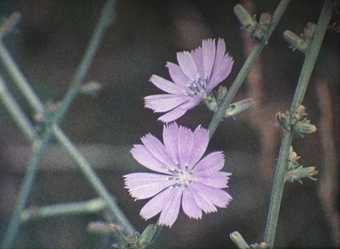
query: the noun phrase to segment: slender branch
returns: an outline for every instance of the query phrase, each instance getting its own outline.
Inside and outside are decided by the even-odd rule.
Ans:
[[[39,163],[47,149],[50,140],[53,134],[52,132],[55,126],[60,122],[70,106],[72,102],[79,92],[81,85],[92,62],[96,51],[102,39],[105,32],[112,20],[113,14],[113,0],[108,0],[106,3],[101,16],[85,53],[78,68],[77,69],[72,81],[71,80],[71,85],[66,94],[58,109],[48,122],[46,122],[45,130],[41,138],[41,140],[36,142],[33,156],[27,165],[27,173],[25,176],[23,184],[20,191],[18,201],[2,243],[1,248],[6,249],[11,248],[19,227],[21,213],[26,203],[34,181]]]
[[[54,132],[59,142],[63,145],[73,158],[77,162],[79,167],[87,179],[98,194],[103,200],[105,200],[112,216],[117,222],[118,224],[122,226],[123,231],[130,235],[135,234],[135,229],[128,219],[119,207],[94,171],[91,167],[88,161],[78,152],[76,148],[67,137],[63,134],[61,130],[55,127],[54,128]]]
[[[14,120],[15,122],[29,140],[33,140],[34,141],[36,134],[34,129],[31,123],[19,106],[14,98],[7,88],[5,84],[4,80],[0,75],[0,98],[3,103]]]
[[[256,60],[266,45],[272,33],[275,29],[289,4],[290,0],[281,0],[279,4],[276,8],[273,15],[272,22],[261,41],[255,46],[247,58],[229,90],[222,100],[222,101],[212,119],[209,125],[209,132],[211,138],[216,130],[219,124],[224,118],[224,113],[243,84],[252,66],[255,64]]]
[[[105,201],[100,198],[96,198],[88,201],[76,202],[71,203],[57,204],[48,206],[40,207],[34,207],[23,210],[21,214],[21,222],[27,222],[27,221],[57,216],[72,215],[88,214],[97,213],[103,210],[106,206]]]
[[[79,167],[81,171],[97,193],[102,198],[107,202],[108,208],[117,222],[121,224],[125,231],[129,234],[133,234],[135,230],[124,214],[119,208],[115,201],[112,198],[110,194],[94,171],[86,158],[79,152],[75,146],[57,125],[54,125],[53,132],[58,142],[62,145]],[[14,61],[8,50],[0,39],[0,58],[15,83],[35,112],[40,113],[44,113],[44,106],[30,85],[27,80]],[[79,72],[78,75],[74,77],[79,79]],[[99,35],[97,31],[97,35],[92,38],[93,39]],[[111,11],[113,9],[111,5]],[[108,23],[111,20],[107,20]]]
[[[284,130],[280,150],[279,157],[275,171],[268,215],[267,218],[264,240],[268,244],[269,248],[273,248],[278,221],[280,208],[284,187],[284,180],[288,163],[289,150],[293,139],[293,135],[291,131]],[[320,15],[314,36],[309,48],[306,51],[304,63],[302,67],[297,86],[289,112],[294,113],[303,100],[308,86],[311,75],[315,66],[316,61],[332,14],[332,0],[326,0]]]

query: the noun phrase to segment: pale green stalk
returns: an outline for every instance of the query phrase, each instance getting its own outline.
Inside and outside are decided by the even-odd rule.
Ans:
[[[101,198],[97,198],[87,201],[77,202],[52,205],[41,207],[25,209],[21,214],[21,222],[26,222],[30,220],[33,220],[45,218],[58,216],[73,215],[88,214],[97,213],[103,210],[106,206],[106,202]]]
[[[5,106],[15,122],[28,139],[33,141],[34,140],[36,136],[35,131],[31,123],[19,106],[14,98],[7,88],[4,81],[2,77],[0,75],[0,98],[2,102]]]
[[[279,157],[275,171],[271,197],[264,238],[269,248],[273,248],[274,244],[278,221],[282,197],[284,189],[284,180],[286,173],[288,163],[289,151],[292,143],[293,137],[292,131],[284,130],[280,150]],[[290,113],[294,113],[301,104],[305,95],[319,52],[332,14],[332,0],[326,0],[320,15],[314,36],[305,54],[305,59],[302,67],[297,86],[290,109]]]
[[[25,176],[23,184],[20,191],[18,201],[7,230],[3,241],[0,248],[7,249],[11,248],[18,230],[20,221],[20,216],[28,198],[32,186],[34,181],[39,163],[47,149],[49,141],[52,138],[54,127],[60,122],[70,106],[72,102],[79,92],[82,83],[91,64],[97,49],[103,37],[104,33],[112,21],[113,13],[113,0],[108,0],[105,5],[97,26],[82,60],[72,80],[71,85],[66,94],[58,109],[47,123],[43,134],[40,140],[35,143],[34,153],[33,156],[27,165],[27,172]]]
[[[251,68],[256,62],[257,59],[264,48],[266,46],[271,35],[277,26],[289,4],[290,0],[281,0],[279,4],[274,12],[271,25],[270,26],[264,35],[264,37],[258,42],[249,55],[243,65],[241,69],[236,77],[227,93],[223,98],[209,125],[209,134],[211,138],[216,130],[220,122],[224,119],[224,115],[227,109],[232,102],[233,99],[236,95],[240,88],[243,84]]]
[[[75,146],[70,140],[56,124],[53,128],[54,135],[58,141],[65,149],[70,155],[77,164],[81,171],[97,193],[97,194],[107,202],[108,208],[117,222],[121,223],[122,227],[126,230],[128,234],[133,234],[135,230],[124,214],[113,199],[110,194],[92,168],[90,164],[83,155],[79,152]],[[5,46],[0,39],[0,58],[5,67],[8,71],[11,77],[18,88],[27,100],[35,112],[40,113],[44,113],[44,107],[43,105],[23,74],[19,69],[14,60]]]

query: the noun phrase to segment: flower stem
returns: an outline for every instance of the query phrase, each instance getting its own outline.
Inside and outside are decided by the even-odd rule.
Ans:
[[[6,86],[4,81],[2,77],[0,75],[0,99],[3,103],[11,115],[15,122],[29,140],[34,140],[36,136],[35,130],[34,129],[30,121],[25,115],[17,103],[15,99],[9,91]]]
[[[40,207],[35,208],[35,207],[23,210],[21,214],[21,222],[26,222],[32,220],[50,217],[65,215],[75,215],[86,214],[97,213],[103,210],[106,206],[106,202],[100,198],[96,198],[88,201],[76,202],[71,203],[57,204],[48,206]]]
[[[81,171],[97,193],[97,194],[107,202],[108,208],[111,212],[114,218],[121,223],[122,227],[126,230],[128,234],[132,234],[136,231],[120,209],[110,194],[92,168],[90,164],[86,158],[79,152],[75,146],[70,140],[56,124],[53,128],[54,135],[58,141],[65,149],[70,155],[77,164]],[[27,80],[14,61],[8,50],[0,39],[0,58],[5,66],[14,82],[17,86],[20,91],[24,96],[33,109],[37,113],[44,113],[44,106],[30,85]]]
[[[35,178],[39,163],[46,151],[50,140],[52,137],[54,128],[62,119],[64,115],[79,92],[82,83],[93,60],[95,53],[99,46],[105,32],[111,23],[113,16],[113,6],[114,0],[108,0],[103,9],[102,13],[86,51],[76,72],[71,82],[71,85],[66,94],[58,109],[52,117],[50,121],[46,123],[46,126],[43,134],[40,140],[35,143],[33,156],[27,165],[27,171],[19,195],[18,201],[12,216],[7,230],[5,234],[5,237],[1,245],[1,249],[7,249],[11,248],[19,227],[21,213],[26,204],[30,192]]]
[[[283,133],[279,155],[279,157],[274,175],[272,191],[266,225],[264,239],[270,248],[273,248],[278,221],[282,197],[284,189],[284,180],[288,163],[289,151],[293,138],[293,132],[285,130]],[[317,26],[312,42],[306,52],[304,61],[299,78],[297,87],[291,104],[290,111],[292,114],[301,105],[307,89],[311,75],[315,66],[316,61],[331,17],[332,11],[332,0],[325,0],[325,2],[319,18]]]
[[[212,119],[209,125],[209,132],[211,138],[216,130],[220,122],[224,119],[224,115],[226,110],[229,106],[237,93],[244,82],[251,68],[267,43],[271,35],[277,26],[280,20],[288,6],[290,0],[281,0],[279,4],[276,8],[273,15],[272,22],[261,41],[258,42],[249,55],[246,60],[227,93],[222,100],[222,101]]]

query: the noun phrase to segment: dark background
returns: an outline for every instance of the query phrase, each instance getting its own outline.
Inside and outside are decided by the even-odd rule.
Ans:
[[[63,130],[92,163],[108,188],[117,199],[119,204],[140,231],[147,225],[138,214],[144,201],[134,202],[123,188],[122,175],[134,171],[145,170],[129,156],[129,149],[148,131],[160,137],[162,125],[151,111],[143,107],[143,97],[160,91],[147,81],[153,73],[168,77],[165,66],[166,61],[175,62],[176,51],[197,47],[203,39],[211,37],[225,39],[229,51],[235,61],[232,73],[224,83],[228,88],[241,67],[251,44],[233,13],[233,7],[238,1],[199,0],[193,1],[154,1],[119,0],[116,6],[116,20],[107,33],[86,79],[100,82],[105,87],[95,96],[81,96],[77,98],[62,123]],[[209,147],[209,151],[224,149],[227,160],[225,170],[233,173],[229,189],[234,199],[229,207],[213,214],[205,215],[201,221],[191,220],[181,214],[172,229],[164,229],[156,247],[164,248],[236,248],[227,237],[234,230],[240,231],[250,243],[262,241],[271,187],[272,168],[277,158],[280,138],[275,116],[277,112],[286,110],[292,98],[303,60],[301,52],[292,52],[282,37],[283,30],[289,29],[301,34],[306,21],[317,21],[323,1],[292,1],[286,13],[237,98],[252,97],[258,102],[253,109],[234,118],[225,120],[219,127]],[[335,210],[339,210],[339,194],[332,192],[328,201],[320,192],[323,185],[339,186],[335,175],[332,181],[322,178],[328,167],[338,168],[337,154],[340,143],[339,129],[339,65],[340,34],[329,29],[304,102],[311,119],[318,127],[318,132],[295,142],[295,149],[302,157],[301,162],[308,166],[315,165],[322,175],[318,182],[304,180],[304,184],[287,184],[282,205],[276,244],[282,247],[326,248],[335,246],[333,225],[340,216],[330,216],[325,202],[335,201]],[[2,0],[0,4],[0,14],[5,17],[14,11],[19,11],[22,15],[21,22],[5,42],[22,70],[44,102],[61,100],[73,73],[81,58],[104,1]],[[29,222],[23,226],[16,242],[16,247],[22,249],[42,249],[107,248],[112,241],[86,232],[88,222],[101,220],[101,216],[84,216],[61,217]],[[44,160],[29,200],[29,206],[38,206],[64,202],[86,200],[97,196],[60,146],[54,142]],[[24,171],[25,163],[31,156],[31,147],[1,105],[0,116],[0,232],[4,230],[13,209]],[[207,128],[212,115],[203,104],[180,118],[179,123],[194,128],[200,123]],[[279,1],[245,1],[256,13],[273,11]],[[30,116],[34,114],[21,96],[15,95]],[[323,121],[331,126],[322,126]],[[325,99],[328,105],[319,99]]]

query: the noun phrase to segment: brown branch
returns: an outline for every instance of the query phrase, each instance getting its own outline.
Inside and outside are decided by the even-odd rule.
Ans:
[[[339,188],[338,190],[339,183],[337,178],[338,172],[337,166],[338,162],[335,146],[334,137],[333,119],[332,98],[331,91],[327,83],[324,79],[318,79],[316,83],[316,91],[317,93],[320,112],[320,120],[318,125],[323,155],[323,168],[320,179],[319,190],[319,197],[327,218],[331,226],[336,248],[340,247],[340,216],[336,206],[337,199]]]
[[[247,77],[247,97],[255,100],[255,103],[253,111],[249,113],[249,120],[253,126],[260,134],[260,139],[261,149],[258,163],[259,173],[263,180],[270,180],[273,174],[273,170],[272,166],[274,161],[274,154],[275,146],[272,145],[276,143],[278,137],[277,130],[275,126],[270,122],[263,122],[264,115],[274,117],[268,111],[272,110],[267,108],[265,109],[263,104],[264,100],[263,73],[263,65],[261,57],[257,61],[257,62],[252,68],[250,72]],[[247,57],[254,47],[254,43],[248,33],[242,31],[241,36],[243,44],[245,54]],[[249,13],[254,13],[255,7],[252,0],[244,0],[240,2],[247,9]]]

